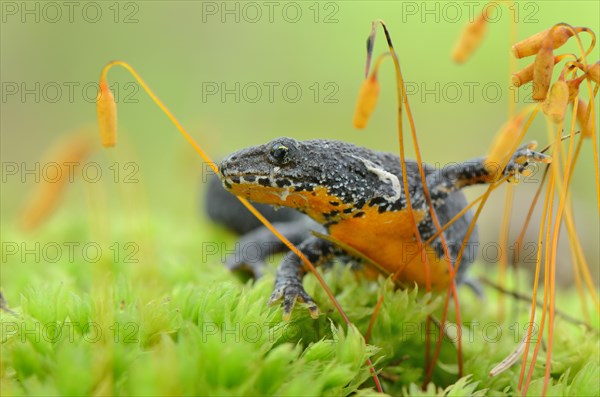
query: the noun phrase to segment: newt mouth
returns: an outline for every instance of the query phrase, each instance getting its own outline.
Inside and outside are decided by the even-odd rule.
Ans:
[[[310,184],[302,180],[289,178],[280,174],[280,167],[274,167],[265,172],[267,170],[255,171],[248,171],[240,172],[238,168],[229,166],[228,159],[221,163],[219,167],[219,176],[226,188],[230,190],[233,186],[240,185],[252,186],[270,188],[296,188],[302,186],[306,187]]]
[[[303,191],[310,192],[314,191],[317,187],[317,183],[310,181],[298,180],[289,178],[282,176],[278,177],[273,175],[257,174],[237,174],[221,173],[220,177],[225,187],[229,190],[231,190],[235,187],[242,189],[246,188],[254,190],[267,189],[271,190],[274,189],[278,191],[301,192]]]
[[[268,175],[229,173],[221,171],[220,177],[224,184],[232,186],[235,185],[255,185],[267,187],[273,187],[278,186],[277,181],[273,182],[273,179]]]

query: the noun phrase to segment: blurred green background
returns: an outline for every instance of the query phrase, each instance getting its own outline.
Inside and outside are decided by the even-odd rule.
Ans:
[[[217,159],[242,147],[265,142],[277,137],[341,139],[380,150],[397,152],[394,75],[389,60],[384,63],[380,76],[382,91],[378,106],[366,130],[357,132],[351,124],[357,92],[364,77],[366,39],[373,19],[382,18],[389,26],[411,93],[409,97],[416,122],[423,156],[427,162],[444,164],[483,155],[500,125],[506,120],[509,104],[516,92],[509,88],[509,21],[517,19],[519,40],[562,21],[600,31],[600,4],[596,1],[568,1],[518,2],[509,9],[499,5],[482,46],[464,66],[453,64],[449,54],[471,11],[478,14],[485,3],[373,1],[225,2],[175,1],[73,2],[72,9],[60,2],[3,2],[0,44],[2,92],[1,114],[2,162],[31,168],[58,139],[83,128],[95,134],[95,87],[102,66],[114,58],[130,62],[208,153]],[[89,161],[97,162],[105,175],[98,184],[90,184],[79,178],[69,189],[57,214],[43,227],[52,230],[59,222],[88,220],[99,204],[89,197],[100,194],[102,212],[110,225],[130,216],[137,199],[149,219],[160,219],[165,234],[190,240],[189,231],[210,227],[198,210],[201,198],[203,166],[197,155],[126,71],[115,67],[108,76],[118,98],[119,145],[110,152],[99,150]],[[573,181],[572,192],[578,225],[590,263],[598,266],[598,224],[591,145],[586,145]],[[26,198],[36,185],[32,177],[6,174],[3,169],[1,213],[3,232],[11,231]],[[499,191],[483,213],[480,225],[483,241],[496,241],[504,198]],[[513,229],[516,234],[537,184],[522,184],[517,191]],[[116,161],[122,169],[126,162],[134,162],[139,166],[134,187],[113,182],[112,167]],[[544,118],[538,117],[527,138],[548,143]],[[383,33],[379,30],[374,56],[386,50]],[[527,87],[517,92],[519,107],[530,99]],[[562,249],[564,264],[570,270],[568,250]],[[469,189],[469,197],[476,197],[482,189]],[[531,63],[532,58],[518,61],[519,68]],[[599,52],[596,48],[588,60],[597,61]],[[576,45],[570,41],[565,51],[576,51]],[[235,92],[221,96],[224,87]]]

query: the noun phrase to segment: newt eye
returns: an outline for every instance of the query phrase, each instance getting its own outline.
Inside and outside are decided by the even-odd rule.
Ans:
[[[272,147],[270,154],[278,163],[282,164],[286,164],[289,160],[288,156],[289,148],[285,146],[280,144],[277,144]]]

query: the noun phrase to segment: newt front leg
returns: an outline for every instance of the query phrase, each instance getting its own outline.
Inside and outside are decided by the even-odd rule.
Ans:
[[[274,290],[268,301],[269,306],[283,298],[283,314],[285,320],[289,318],[297,300],[306,304],[311,315],[314,319],[318,317],[318,308],[312,297],[308,295],[304,289],[302,280],[306,271],[303,264],[297,255],[292,252],[288,252],[284,258],[277,272],[275,283]],[[298,249],[316,266],[320,265],[328,261],[333,257],[335,250],[331,243],[313,236],[309,238],[299,245]]]

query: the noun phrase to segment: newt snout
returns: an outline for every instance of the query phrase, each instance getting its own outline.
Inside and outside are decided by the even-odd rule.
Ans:
[[[244,185],[248,187],[255,185],[265,188],[282,188],[291,185],[284,173],[280,173],[282,165],[289,164],[290,151],[295,149],[294,143],[290,139],[285,147],[282,142],[275,148],[271,150],[265,145],[244,149],[225,158],[221,163],[219,167],[220,176],[225,187],[229,190],[235,189],[235,185]]]

